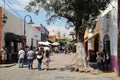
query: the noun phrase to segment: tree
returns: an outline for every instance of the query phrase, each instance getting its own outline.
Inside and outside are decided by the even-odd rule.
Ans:
[[[75,26],[76,35],[77,43],[78,41],[77,50],[76,54],[78,54],[79,58],[84,58],[79,60],[82,62],[84,62],[84,63],[81,64],[84,66],[85,66],[85,62],[84,56],[85,52],[83,47],[84,39],[84,33],[87,26],[86,27],[86,23],[92,18],[90,17],[93,17],[92,21],[93,20],[99,15],[101,10],[105,10],[107,6],[107,3],[108,5],[110,0],[34,0],[32,1],[27,5],[25,9],[30,12],[31,11],[35,11],[36,14],[38,14],[40,8],[41,10],[42,8],[47,11],[47,16],[50,16],[48,20],[47,20],[49,24],[52,21],[56,21],[54,20],[63,18],[67,19],[67,23],[69,26],[70,27]],[[77,65],[79,65],[78,63]],[[34,10],[35,9],[37,10]],[[82,60],[84,61],[81,61]]]

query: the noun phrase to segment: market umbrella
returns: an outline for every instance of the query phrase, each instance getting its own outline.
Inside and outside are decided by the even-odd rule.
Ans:
[[[53,43],[51,44],[55,46],[61,45],[57,42],[55,42]]]
[[[38,42],[38,44],[43,45],[50,45],[51,43],[47,41],[45,42]]]

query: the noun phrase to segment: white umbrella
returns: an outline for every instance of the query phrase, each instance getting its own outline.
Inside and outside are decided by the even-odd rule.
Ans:
[[[38,42],[38,44],[45,45],[50,45],[51,43],[47,41],[45,42]]]
[[[52,45],[57,45],[55,46],[61,45],[57,42],[53,42],[55,43],[52,43]]]
[[[51,43],[47,41],[46,40],[46,44],[50,45]]]

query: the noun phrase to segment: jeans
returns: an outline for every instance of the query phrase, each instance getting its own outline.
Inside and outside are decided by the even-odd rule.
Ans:
[[[101,69],[101,63],[99,62],[97,62],[97,67],[100,71]]]
[[[19,58],[18,61],[19,68],[23,68],[24,60],[24,58]]]
[[[38,60],[38,70],[42,69],[41,68],[42,60]]]
[[[28,69],[33,69],[33,59],[28,59]]]

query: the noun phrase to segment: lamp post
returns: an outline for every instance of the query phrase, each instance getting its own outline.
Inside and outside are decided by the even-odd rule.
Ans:
[[[3,24],[5,24],[7,20],[7,16],[4,14],[3,13],[2,20]]]
[[[25,49],[26,43],[26,17],[29,17],[30,18],[30,22],[27,24],[34,24],[32,20],[32,17],[30,15],[26,15],[24,18],[24,39],[23,46]]]
[[[33,43],[34,39],[32,37],[31,39],[31,47],[33,47]]]

